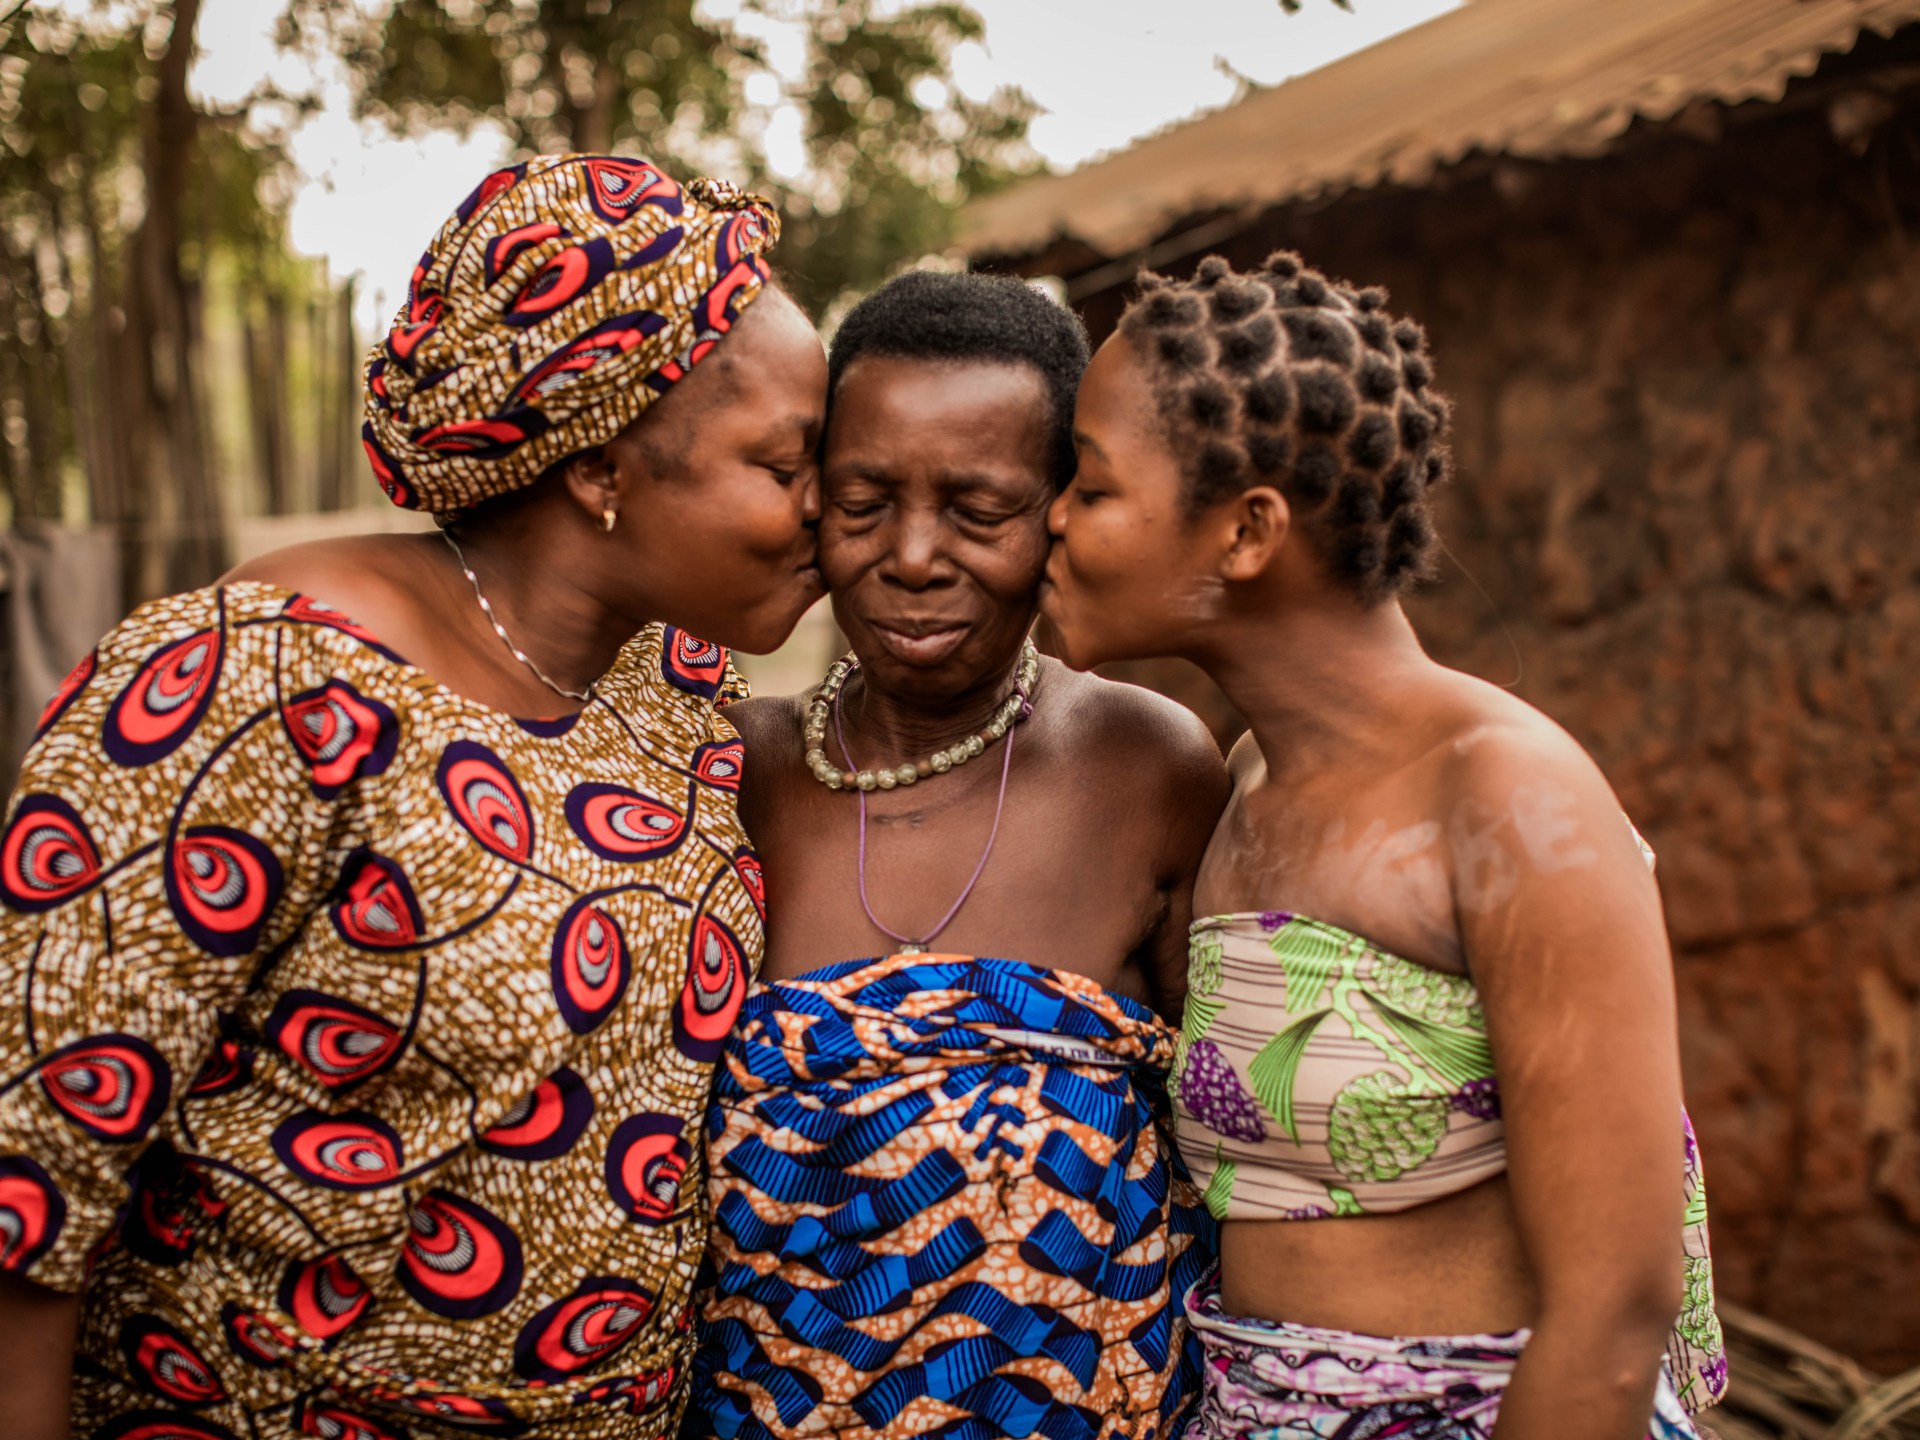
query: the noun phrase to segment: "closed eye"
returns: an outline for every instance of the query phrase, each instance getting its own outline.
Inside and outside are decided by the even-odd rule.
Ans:
[[[811,457],[803,457],[797,460],[779,463],[767,463],[763,466],[783,486],[788,486],[814,468],[814,463]]]

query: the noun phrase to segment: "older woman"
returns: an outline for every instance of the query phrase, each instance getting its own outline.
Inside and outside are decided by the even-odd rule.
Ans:
[[[1212,674],[1252,727],[1229,761],[1235,788],[1200,870],[1178,1089],[1179,1142],[1222,1225],[1222,1270],[1186,1300],[1206,1350],[1205,1386],[1189,1438],[1427,1435],[1467,1440],[1631,1440],[1692,1435],[1686,1412],[1717,1400],[1726,1372],[1713,1305],[1697,1156],[1682,1110],[1670,960],[1656,885],[1606,780],[1571,737],[1510,694],[1438,665],[1424,654],[1397,598],[1434,552],[1427,490],[1446,473],[1445,418],[1420,327],[1388,316],[1383,292],[1338,286],[1284,253],[1244,276],[1211,257],[1188,282],[1151,281],[1093,362],[1078,400],[1078,473],[1054,507],[1048,612],[1074,665],[1153,655],[1185,655]]]
[[[764,203],[711,181],[681,186],[645,161],[561,155],[488,176],[431,242],[400,316],[367,364],[368,454],[389,497],[440,517],[442,534],[326,543],[267,557],[210,588],[145,605],[89,655],[50,703],[0,841],[0,1270],[0,1332],[11,1378],[0,1389],[0,1434],[207,1440],[262,1434],[631,1436],[671,1430],[685,1387],[688,1294],[708,1225],[696,1141],[710,1074],[759,951],[758,878],[735,807],[741,747],[714,707],[732,683],[724,645],[772,647],[816,596],[814,451],[824,403],[824,356],[809,323],[773,285],[763,259],[778,223]]]
[[[1178,1014],[1191,871],[1226,790],[1218,749],[1191,714],[1157,697],[1037,659],[1029,639],[1047,547],[1045,511],[1072,467],[1068,423],[1087,350],[1075,318],[1013,280],[918,273],[899,278],[854,309],[833,342],[821,565],[852,651],[812,693],[736,707],[749,758],[742,806],[767,871],[770,951],[727,1051],[709,1131],[716,1292],[704,1307],[690,1436],[1163,1435],[1194,1379],[1175,1302],[1211,1250],[1196,1201],[1167,1143],[1162,1086],[1175,1032],[1153,1012]]]

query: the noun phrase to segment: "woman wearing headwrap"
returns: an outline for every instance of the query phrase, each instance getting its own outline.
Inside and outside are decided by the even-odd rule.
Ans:
[[[549,156],[491,175],[446,223],[416,270],[402,314],[367,362],[367,451],[388,497],[439,517],[442,534],[328,542],[266,557],[210,588],[144,605],[83,661],[49,704],[0,839],[0,1177],[0,1434],[217,1440],[241,1435],[647,1437],[671,1430],[683,1399],[690,1287],[708,1224],[697,1131],[711,1072],[761,946],[759,872],[737,817],[740,741],[716,707],[737,691],[724,646],[773,647],[819,592],[812,535],[825,365],[817,337],[765,268],[778,220],[763,202],[710,181],[681,186],[642,160]]]

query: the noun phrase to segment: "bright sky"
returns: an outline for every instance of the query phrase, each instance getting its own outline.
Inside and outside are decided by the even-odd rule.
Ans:
[[[1051,164],[1064,169],[1231,98],[1237,84],[1226,68],[1269,85],[1320,66],[1457,7],[1463,0],[1356,0],[1357,14],[1344,13],[1327,0],[1307,0],[1301,13],[1288,17],[1273,0],[970,0],[986,23],[985,45],[968,45],[955,56],[955,80],[965,94],[983,96],[1000,84],[1025,89],[1046,112],[1031,127],[1032,143]],[[434,229],[479,178],[507,154],[497,131],[401,140],[350,119],[344,80],[325,76],[323,108],[295,131],[292,153],[303,174],[292,211],[292,242],[304,253],[325,257],[335,275],[360,277],[360,320],[369,327],[384,319]],[[232,102],[272,73],[291,88],[305,84],[305,65],[276,53],[268,33],[280,6],[256,0],[205,0],[200,29],[202,52],[191,82],[208,100]],[[798,109],[784,98],[779,73],[749,82],[770,163],[784,176],[804,177]],[[771,15],[741,14],[741,0],[700,0],[706,14],[735,21],[762,36],[776,72],[796,74],[804,49],[798,19],[808,0],[788,0]]]

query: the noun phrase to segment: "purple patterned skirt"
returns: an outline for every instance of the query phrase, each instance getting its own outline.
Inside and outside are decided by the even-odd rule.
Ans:
[[[1211,1275],[1191,1289],[1185,1301],[1189,1324],[1203,1346],[1202,1387],[1182,1440],[1477,1440],[1492,1437],[1500,1401],[1531,1332],[1440,1337],[1383,1337],[1226,1315],[1220,1307],[1217,1275]],[[1699,1440],[1664,1372],[1647,1432],[1649,1440]]]

